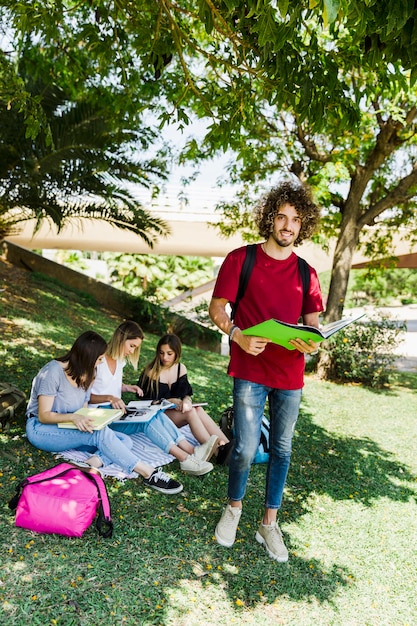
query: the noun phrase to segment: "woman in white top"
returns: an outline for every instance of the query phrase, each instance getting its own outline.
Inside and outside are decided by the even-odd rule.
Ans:
[[[136,322],[129,320],[120,324],[115,330],[109,343],[102,363],[97,366],[97,373],[91,390],[90,405],[109,405],[113,408],[127,409],[121,396],[122,392],[132,392],[140,396],[144,395],[141,388],[136,385],[128,385],[123,383],[123,368],[128,360],[136,370],[139,358],[141,344],[144,336],[141,328]],[[179,460],[181,469],[189,474],[200,475],[208,473],[214,468],[207,460],[212,454],[219,438],[213,437],[204,444],[194,448],[171,420],[167,417],[163,411],[158,411],[150,421],[138,423],[120,422],[111,424],[110,428],[122,434],[129,435],[142,432],[156,445]]]
[[[51,452],[63,451],[72,448],[91,448],[110,461],[119,465],[128,473],[135,471],[143,477],[146,485],[164,493],[173,494],[182,491],[182,485],[165,474],[138,459],[115,432],[106,427],[101,430],[93,430],[92,418],[75,413],[82,407],[86,406],[90,396],[91,386],[98,366],[104,357],[107,342],[94,331],[86,331],[78,337],[71,348],[65,355],[47,363],[34,378],[26,413],[27,414],[26,433],[29,441],[37,448]],[[88,464],[97,467],[102,465],[97,455],[88,460]],[[75,429],[59,428],[58,423],[72,421]]]

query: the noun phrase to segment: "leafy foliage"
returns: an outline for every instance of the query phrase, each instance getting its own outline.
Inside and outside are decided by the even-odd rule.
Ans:
[[[393,352],[401,339],[401,332],[406,330],[405,324],[400,324],[384,316],[376,317],[365,323],[356,323],[339,332],[330,340],[325,343],[322,349],[326,354],[328,361],[326,369],[326,379],[344,383],[361,383],[372,388],[380,388],[389,384],[393,373],[392,366],[397,357]]]
[[[197,286],[212,279],[214,271],[214,263],[212,259],[203,257],[151,255],[119,254],[106,253],[104,257],[108,263],[112,284],[117,288],[121,288],[131,294],[145,297],[152,302],[162,303],[186,292]]]
[[[51,83],[48,75],[51,61],[41,49],[25,47],[19,60],[19,75],[28,92],[35,98],[43,113],[43,123],[33,137],[25,123],[25,115],[17,107],[9,106],[0,110],[0,239],[23,222],[34,218],[37,229],[43,220],[50,220],[60,229],[70,219],[99,219],[137,234],[151,246],[156,235],[167,235],[168,230],[164,222],[148,213],[137,200],[128,185],[150,186],[166,178],[167,163],[164,148],[154,158],[140,159],[138,150],[145,152],[156,139],[156,132],[142,124],[139,129],[132,128],[132,121],[139,122],[136,115],[130,122],[126,117],[126,107],[116,109],[120,97],[110,88],[96,86],[89,91],[84,89],[72,98],[73,87],[63,80],[58,84]]]
[[[365,5],[361,0],[305,0],[298,2],[283,0],[273,3],[251,0],[243,2],[224,0],[216,4],[208,0],[183,2],[143,0],[139,5],[123,0],[114,3],[62,0],[58,2],[14,2],[3,0],[0,7],[9,29],[17,35],[17,41],[30,39],[39,41],[45,48],[54,49],[55,73],[61,76],[73,75],[76,82],[92,81],[97,72],[102,80],[111,77],[116,84],[129,86],[132,97],[140,79],[148,81],[147,89],[156,91],[151,78],[158,80],[165,72],[170,82],[163,87],[170,100],[181,106],[180,95],[187,97],[187,92],[201,95],[202,106],[209,110],[210,102],[199,80],[204,65],[218,70],[218,76],[224,83],[238,80],[239,74],[249,74],[263,83],[275,105],[296,103],[312,117],[319,104],[331,113],[330,95],[344,103],[342,108],[349,109],[349,94],[343,92],[343,83],[338,86],[335,58],[345,59],[353,65],[359,53],[362,66],[378,68],[383,64],[399,62],[406,70],[413,70],[417,63],[413,44],[416,37],[413,26],[417,10],[412,2],[403,2],[399,8],[394,0],[368,0]],[[316,36],[329,36],[327,54],[318,46]],[[295,86],[303,86],[305,97],[296,91]]]
[[[351,297],[357,305],[368,303],[381,305],[399,301],[403,304],[410,304],[417,301],[416,297],[417,291],[417,269],[402,269],[384,268],[384,271],[372,270],[355,270],[353,273],[353,278],[351,290]]]

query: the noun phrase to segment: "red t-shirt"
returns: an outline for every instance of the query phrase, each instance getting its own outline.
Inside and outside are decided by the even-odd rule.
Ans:
[[[304,299],[302,280],[298,267],[297,255],[293,252],[288,259],[282,261],[273,259],[267,255],[259,244],[256,251],[256,260],[245,293],[238,306],[234,323],[242,329],[249,327],[271,318],[294,324],[305,314],[323,311],[323,306],[320,286],[316,271],[310,267],[310,288]],[[288,350],[270,342],[259,356],[250,355],[241,349],[236,342],[232,342],[231,355],[228,372],[232,376],[274,388],[290,390],[303,388],[305,355],[297,350]],[[246,252],[246,246],[229,253],[221,266],[213,292],[213,297],[228,299],[231,304],[235,301],[238,289],[239,278]]]

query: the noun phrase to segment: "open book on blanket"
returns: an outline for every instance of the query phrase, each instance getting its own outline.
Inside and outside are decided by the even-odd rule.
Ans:
[[[157,402],[149,400],[132,401],[127,404],[126,409],[126,413],[114,421],[121,422],[125,422],[136,423],[149,421],[157,412],[171,408],[175,408],[175,404],[164,399]]]
[[[123,416],[123,409],[117,409],[105,408],[99,407],[95,408],[91,407],[83,407],[73,413],[90,417],[94,420],[93,430],[102,430],[105,426]],[[75,429],[76,427],[73,422],[61,422],[57,424],[59,428],[64,428]]]
[[[307,342],[311,340],[318,343],[330,337],[350,324],[362,318],[365,314],[364,313],[352,318],[345,318],[328,324],[319,329],[311,326],[298,324],[290,324],[274,319],[270,319],[242,331],[244,335],[263,337],[271,339],[272,342],[291,350],[296,348],[289,343],[290,340],[299,338]]]

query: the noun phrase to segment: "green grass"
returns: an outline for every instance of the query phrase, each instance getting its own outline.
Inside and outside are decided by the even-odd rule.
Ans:
[[[196,479],[180,472],[177,462],[168,467],[184,484],[184,492],[170,498],[144,488],[140,479],[123,482],[107,479],[115,528],[112,540],[100,539],[92,526],[81,539],[39,535],[17,528],[7,505],[18,481],[57,462],[50,454],[36,450],[24,438],[24,417],[20,412],[7,431],[0,434],[0,621],[12,625],[150,625],[183,626],[240,624],[271,625],[411,626],[417,623],[415,605],[417,516],[415,503],[417,464],[415,452],[417,407],[416,374],[402,374],[391,389],[378,393],[358,386],[339,386],[307,377],[293,455],[280,521],[291,556],[287,564],[276,564],[253,539],[262,509],[265,466],[253,466],[236,544],[230,549],[220,548],[213,539],[213,530],[225,501],[228,468],[216,467],[211,474]],[[41,277],[27,274],[8,280],[11,270],[0,265],[0,277],[5,277],[0,298],[1,345],[0,350],[0,379],[12,382],[28,393],[32,378],[42,364],[66,350],[81,331],[93,328],[108,338],[120,318],[96,308],[90,298],[68,290]],[[209,401],[211,415],[216,419],[231,400],[231,383],[225,372],[228,359],[185,346],[184,359],[190,371],[196,399]],[[146,334],[140,363],[151,357],[157,338]]]

